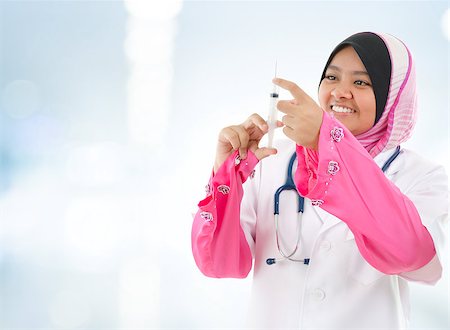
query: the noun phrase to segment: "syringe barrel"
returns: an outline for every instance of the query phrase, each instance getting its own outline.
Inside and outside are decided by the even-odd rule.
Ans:
[[[268,134],[268,148],[272,148],[273,144],[273,140],[274,132],[276,128],[277,118],[277,110],[278,94],[276,93],[271,93],[270,96],[269,110],[269,114],[267,122],[269,127]]]
[[[277,117],[277,110],[278,96],[276,97],[270,97],[269,108],[269,112],[268,121],[269,127],[272,123],[272,125],[276,125]]]

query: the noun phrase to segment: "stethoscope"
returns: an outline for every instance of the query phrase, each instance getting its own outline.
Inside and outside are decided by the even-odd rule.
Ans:
[[[293,166],[296,159],[296,152],[294,152],[290,159],[287,172],[287,178],[285,183],[276,190],[274,197],[274,210],[275,228],[277,248],[282,258],[269,258],[265,260],[268,265],[272,265],[279,261],[288,260],[296,262],[301,262],[306,265],[310,263],[310,258],[298,259],[292,258],[297,251],[299,246],[301,234],[301,226],[304,209],[304,197],[299,194],[293,181],[292,172]],[[278,223],[280,198],[281,192],[292,190],[297,194],[298,198],[297,228],[297,238],[295,248],[289,253],[284,252],[280,245]],[[385,172],[400,153],[400,146],[398,146],[394,152],[384,164],[381,171]]]

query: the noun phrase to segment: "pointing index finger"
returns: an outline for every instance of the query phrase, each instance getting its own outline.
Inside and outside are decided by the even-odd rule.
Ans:
[[[293,82],[284,79],[278,78],[274,78],[272,81],[274,84],[284,89],[289,91],[293,97],[297,100],[301,100],[305,97],[306,93],[297,85]]]

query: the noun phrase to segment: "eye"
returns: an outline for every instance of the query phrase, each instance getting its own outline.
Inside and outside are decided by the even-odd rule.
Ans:
[[[356,84],[354,85],[363,86],[370,86],[370,83],[366,82],[367,81],[358,80],[354,82]]]
[[[331,75],[327,75],[326,74],[325,79],[333,81],[336,80],[336,76]]]

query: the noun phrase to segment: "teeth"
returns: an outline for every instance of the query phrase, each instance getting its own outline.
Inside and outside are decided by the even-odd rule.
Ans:
[[[332,105],[332,110],[336,112],[343,113],[351,113],[355,111],[349,108],[338,106],[334,105],[333,107]]]
[[[351,113],[355,112],[355,111],[349,108],[333,105],[332,108],[333,111],[340,113]]]

